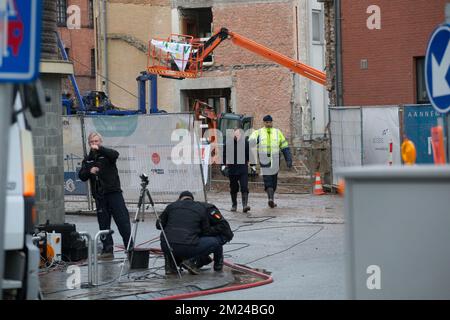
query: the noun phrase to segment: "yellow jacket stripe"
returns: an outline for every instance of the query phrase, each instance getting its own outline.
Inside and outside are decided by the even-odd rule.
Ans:
[[[252,140],[257,141],[258,147],[259,152],[267,152],[267,154],[270,154],[278,152],[283,149],[288,147],[288,143],[284,136],[280,130],[275,128],[265,128],[265,127],[258,130],[254,131],[251,135],[249,139]]]

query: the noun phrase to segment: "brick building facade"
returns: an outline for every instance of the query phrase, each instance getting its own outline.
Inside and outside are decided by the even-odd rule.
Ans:
[[[412,0],[362,0],[356,1],[348,0],[332,1],[324,0],[326,10],[333,12],[333,7],[338,1],[341,8],[340,13],[341,49],[342,61],[341,65],[342,75],[342,104],[346,106],[369,105],[409,104],[428,102],[423,80],[423,64],[429,38],[432,32],[437,26],[445,21],[445,8],[446,0]],[[367,24],[373,21],[371,18],[375,12],[369,6],[378,6],[380,13],[380,28],[369,28]],[[326,27],[328,36],[335,41],[334,27],[336,21],[331,21]],[[328,64],[332,67],[335,61],[331,58]],[[336,71],[329,74],[330,79],[336,75]]]
[[[85,91],[96,90],[96,65],[95,54],[94,13],[93,11],[97,1],[93,0],[57,0],[57,14],[58,32],[59,32],[70,61],[72,61],[78,86],[82,95]],[[78,13],[74,10],[70,10],[72,6],[76,6],[80,9],[79,13],[80,21],[80,28],[74,28],[72,29],[67,27],[67,19],[69,19],[69,24],[76,21],[71,19],[75,17]],[[74,93],[73,87],[69,79],[64,79],[62,87],[64,91]],[[66,12],[69,7],[69,13]]]

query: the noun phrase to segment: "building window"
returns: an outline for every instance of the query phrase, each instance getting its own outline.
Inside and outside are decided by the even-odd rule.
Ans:
[[[58,26],[67,26],[67,0],[57,0],[57,22]]]
[[[189,9],[181,8],[179,12],[181,24],[180,25],[181,30],[180,31],[181,34],[193,36],[203,42],[207,41],[211,37],[212,33],[212,25],[213,17],[211,8],[201,8]],[[204,66],[213,65],[213,52],[204,59]]]
[[[94,26],[94,13],[93,0],[89,0],[88,3],[88,12],[89,24],[89,28],[93,28]]]
[[[65,50],[68,60],[70,60],[70,48],[65,48]]]
[[[323,41],[323,24],[321,11],[317,10],[313,10],[312,13],[312,39],[313,43],[322,43]]]
[[[95,53],[95,49],[91,49],[91,77],[95,77],[96,75],[96,64]]]
[[[422,104],[429,103],[430,101],[427,93],[425,81],[425,58],[423,57],[417,57],[416,59],[415,57],[416,77],[416,99],[418,104]]]

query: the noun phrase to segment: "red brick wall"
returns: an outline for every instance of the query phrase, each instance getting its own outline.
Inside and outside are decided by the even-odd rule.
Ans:
[[[275,126],[281,129],[286,135],[290,137],[290,130],[291,102],[293,90],[292,75],[288,69],[276,65],[271,61],[263,58],[226,40],[215,51],[215,66],[226,72],[211,72],[211,75],[232,75],[236,93],[236,108],[238,113],[243,113],[255,116],[255,127],[260,127],[262,123],[262,117],[266,114],[272,114]],[[294,20],[292,2],[279,3],[236,4],[213,7],[213,18],[216,29],[226,27],[230,30],[291,57],[295,57]]]
[[[342,49],[344,105],[376,105],[416,103],[415,83],[416,79],[415,72],[414,57],[424,56],[426,52],[426,46],[430,35],[436,26],[445,21],[445,0],[342,0]],[[367,18],[371,15],[365,12],[370,5],[378,5],[381,10],[381,30],[369,30],[366,25]],[[368,69],[360,70],[360,59],[368,59]]]
[[[66,2],[68,6],[73,5],[78,5],[81,10],[81,29],[72,29],[70,30],[64,27],[60,27],[58,28],[65,47],[70,49],[69,52],[69,59],[73,62],[75,74],[79,88],[82,93],[89,90],[95,90],[96,85],[95,81],[95,77],[91,77],[91,49],[95,48],[94,28],[88,28],[89,23],[88,4],[88,0],[70,0]],[[62,87],[69,88],[73,91],[69,80],[63,80],[65,82]]]
[[[240,70],[235,73],[236,79],[235,83],[237,95],[238,108],[238,112],[254,116],[254,129],[259,128],[263,126],[262,118],[267,114],[271,114],[274,121],[274,126],[282,130],[285,135],[291,137],[291,103],[293,87],[292,79],[292,74],[288,69],[280,67],[272,67],[270,68],[247,70]]]

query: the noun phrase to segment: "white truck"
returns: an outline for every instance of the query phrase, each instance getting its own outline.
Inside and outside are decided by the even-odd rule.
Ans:
[[[6,194],[5,221],[2,227],[4,236],[3,242],[4,258],[4,274],[2,283],[3,299],[12,299],[16,300],[27,299],[38,299],[40,295],[38,274],[40,258],[39,248],[33,242],[33,236],[37,219],[35,207],[35,178],[33,148],[31,129],[28,124],[24,110],[28,108],[33,116],[40,116],[43,99],[43,93],[39,81],[32,85],[17,86],[14,94],[15,99],[9,132],[9,143],[7,177]]]

